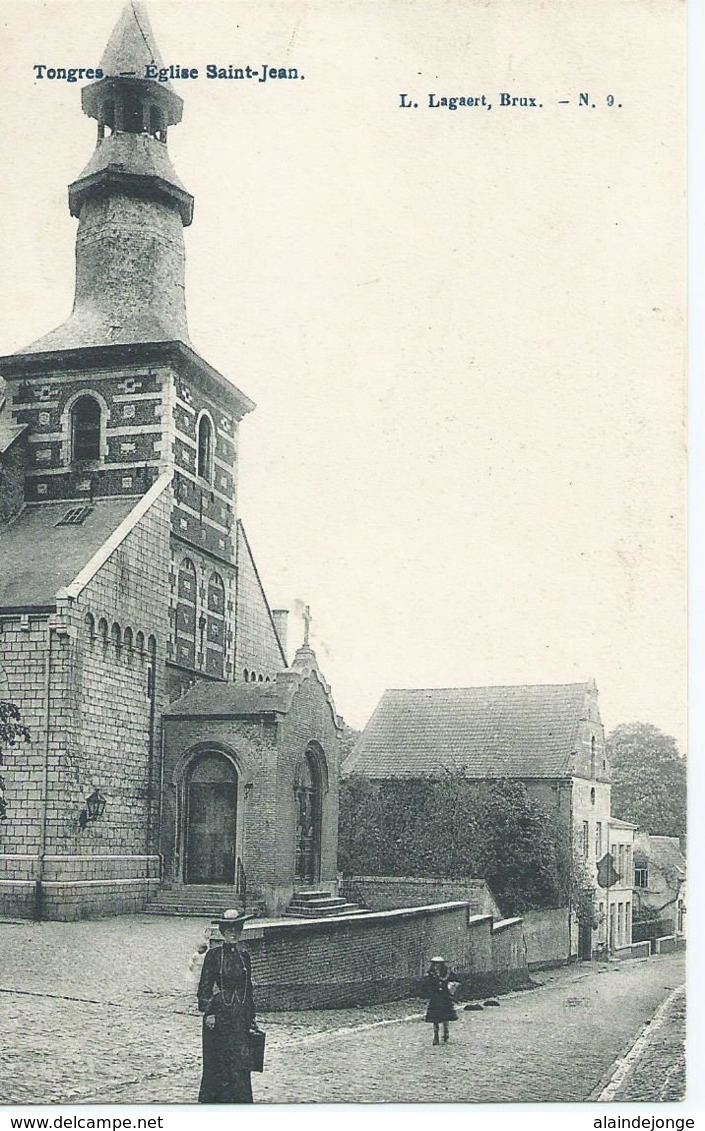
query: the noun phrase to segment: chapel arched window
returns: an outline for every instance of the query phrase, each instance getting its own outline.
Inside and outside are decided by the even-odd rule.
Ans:
[[[81,461],[96,460],[100,458],[101,436],[101,409],[97,400],[89,395],[83,395],[76,400],[71,411],[71,429],[72,455],[73,461]]]

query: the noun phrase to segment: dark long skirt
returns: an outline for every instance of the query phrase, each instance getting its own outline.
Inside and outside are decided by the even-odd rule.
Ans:
[[[232,1104],[253,1103],[250,1071],[248,1067],[249,1059],[247,1040],[248,1029],[242,1011],[237,1009],[223,1009],[217,1013],[215,1027],[210,1030],[203,1022],[203,1070],[198,1103],[227,1103]]]

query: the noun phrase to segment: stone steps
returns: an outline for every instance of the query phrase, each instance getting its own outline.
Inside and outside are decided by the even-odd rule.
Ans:
[[[340,897],[334,897],[329,892],[314,890],[316,891],[300,891],[295,893],[285,913],[286,917],[317,919],[344,915],[346,916],[364,914],[364,909]]]
[[[155,915],[185,916],[217,918],[227,909],[240,906],[240,897],[236,894],[234,886],[226,885],[177,885],[161,888],[145,909],[145,913]],[[248,913],[258,913],[259,907],[248,907]]]

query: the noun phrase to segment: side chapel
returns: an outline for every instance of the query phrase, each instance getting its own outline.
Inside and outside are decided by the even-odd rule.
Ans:
[[[138,910],[165,887],[207,910],[247,897],[249,908],[280,915],[298,888],[335,887],[340,721],[307,635],[289,667],[287,663],[286,611],[270,609],[237,507],[239,425],[255,404],[197,352],[190,340],[185,305],[183,228],[192,222],[194,201],[171,165],[166,136],[182,119],[182,100],[170,84],[143,78],[146,63],[162,64],[144,6],[133,1],[125,6],[100,62],[105,77],[82,88],[82,110],[97,123],[97,148],[68,193],[69,213],[77,219],[75,302],[68,320],[18,353],[0,358],[0,694],[18,705],[32,740],[2,750],[6,814],[0,822],[0,914],[68,919]]]

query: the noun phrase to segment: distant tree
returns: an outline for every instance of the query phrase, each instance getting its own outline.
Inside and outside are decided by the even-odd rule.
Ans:
[[[641,828],[654,835],[679,836],[686,832],[687,796],[687,773],[686,760],[680,753],[675,739],[648,723],[621,724],[608,735],[606,742],[612,766],[612,811],[617,817],[635,822]]]

